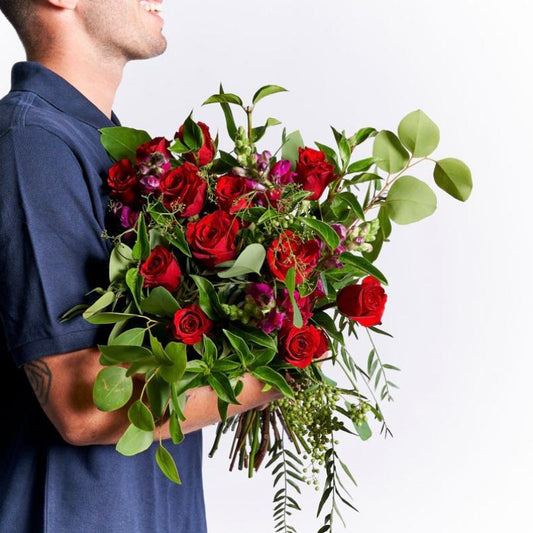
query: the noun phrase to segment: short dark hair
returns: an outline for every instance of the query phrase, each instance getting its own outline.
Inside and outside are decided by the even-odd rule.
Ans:
[[[0,0],[0,10],[6,17],[13,26],[23,41],[25,37],[29,32],[27,24],[30,18],[32,4],[32,0]]]

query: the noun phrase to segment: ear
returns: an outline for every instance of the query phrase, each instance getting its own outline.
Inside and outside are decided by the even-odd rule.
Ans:
[[[45,0],[45,3],[47,3],[52,6],[62,9],[67,9],[72,10],[76,8],[78,3],[78,0]]]

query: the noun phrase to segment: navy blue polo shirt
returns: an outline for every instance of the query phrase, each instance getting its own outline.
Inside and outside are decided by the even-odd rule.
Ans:
[[[167,445],[176,460],[182,481],[182,486],[175,486],[162,475],[155,462],[155,445],[145,452],[134,457],[123,457],[111,446],[73,446],[65,443],[42,411],[21,366],[43,356],[65,353],[93,346],[106,338],[103,326],[91,326],[80,317],[61,325],[58,319],[65,310],[83,301],[84,294],[97,285],[106,286],[110,243],[101,238],[108,199],[105,181],[110,161],[99,140],[99,129],[119,124],[115,116],[110,120],[68,82],[38,63],[24,62],[15,65],[12,74],[12,90],[0,102],[0,470],[0,533],[46,532],[203,533],[206,529],[202,481],[202,431],[189,434],[179,446]]]

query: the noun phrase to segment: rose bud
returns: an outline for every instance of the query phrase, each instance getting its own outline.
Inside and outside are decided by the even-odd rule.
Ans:
[[[109,169],[108,184],[111,187],[110,196],[125,205],[135,205],[139,204],[140,198],[138,182],[136,169],[128,159],[123,159],[116,163]]]
[[[289,230],[287,230],[274,240],[267,251],[267,261],[271,270],[275,277],[281,281],[285,280],[287,273],[290,268],[294,268],[296,275],[296,284],[299,284],[310,275],[317,264],[320,258],[321,253],[319,243],[314,239],[309,240],[304,242],[300,237]]]
[[[181,277],[181,270],[173,254],[162,246],[159,245],[154,248],[149,256],[142,264],[140,268],[140,272],[144,279],[144,287],[152,287],[161,286],[171,292],[175,291],[179,285]]]
[[[193,345],[202,340],[204,334],[206,334],[212,329],[213,323],[201,309],[198,305],[193,305],[176,311],[173,318],[172,328],[172,332],[175,338],[185,344]]]
[[[327,162],[326,154],[322,151],[309,148],[302,149],[300,146],[299,150],[299,159],[296,166],[296,175],[293,180],[302,186],[304,190],[313,193],[306,198],[309,200],[318,200],[327,186],[337,178],[337,176],[334,171],[334,166]]]
[[[361,284],[355,284],[349,285],[341,290],[337,295],[337,304],[339,311],[361,325],[367,327],[381,324],[381,319],[383,314],[387,296],[379,281],[371,276],[364,278]]]
[[[322,356],[328,350],[327,340],[324,333],[312,325],[308,325],[301,328],[292,327],[282,330],[279,337],[280,351],[280,355],[283,360],[294,366],[301,368],[307,367],[314,359]]]
[[[196,222],[189,222],[186,229],[186,239],[190,246],[193,257],[209,268],[213,268],[216,265],[235,258],[236,252],[235,239],[239,230],[239,224],[237,220],[224,211],[218,210],[204,217]]]
[[[249,207],[251,203],[250,199],[246,196],[250,191],[245,178],[225,175],[218,178],[215,190],[217,198],[217,203],[220,208],[232,214],[242,209]]]
[[[186,160],[199,166],[203,166],[209,163],[213,160],[216,150],[212,139],[210,133],[209,127],[204,122],[199,122],[196,124],[201,128],[203,135],[203,144],[198,152],[191,152],[184,154]],[[178,138],[183,144],[184,142],[183,132],[184,128],[183,124],[179,129],[174,138]]]
[[[199,214],[203,208],[205,201],[205,195],[207,187],[207,183],[198,173],[198,168],[192,164],[187,162],[166,174],[160,183],[160,189],[163,195],[162,199],[164,207],[170,210],[178,209],[179,216],[184,218],[193,216]]]

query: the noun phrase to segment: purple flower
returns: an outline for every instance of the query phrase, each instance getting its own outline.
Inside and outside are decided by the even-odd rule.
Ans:
[[[147,192],[151,192],[158,189],[160,184],[160,179],[157,177],[153,175],[146,175],[142,178],[141,178],[140,182],[145,188]]]
[[[267,314],[265,318],[260,324],[261,329],[266,333],[269,334],[276,330],[281,328],[286,318],[286,314],[278,312],[277,309],[274,308]]]
[[[262,154],[254,154],[255,159],[256,161],[257,169],[260,171],[264,171],[269,166],[269,162],[272,156],[270,152],[268,151],[263,151]]]
[[[120,221],[123,227],[127,229],[133,228],[137,221],[140,212],[133,211],[129,206],[123,206],[120,212]]]
[[[274,297],[273,290],[268,284],[262,283],[249,283],[247,291],[247,296],[251,298],[256,305],[261,308],[267,308],[271,307],[274,303]]]
[[[291,162],[287,160],[281,160],[274,164],[274,165],[270,171],[270,177],[273,182],[278,185],[286,185],[290,183],[294,183],[294,177],[296,173],[291,171]]]
[[[347,234],[347,229],[344,225],[336,223],[331,225],[331,228],[334,229],[339,236],[340,238],[340,244],[342,245],[344,242],[346,238]]]

